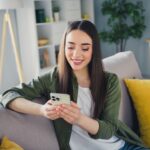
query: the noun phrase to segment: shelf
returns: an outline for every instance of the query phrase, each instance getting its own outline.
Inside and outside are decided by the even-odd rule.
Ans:
[[[57,22],[48,22],[40,23],[36,23],[37,26],[41,26],[52,25],[57,25],[58,23],[58,25],[62,23],[66,23],[68,21],[63,21],[61,20]]]
[[[63,21],[61,20],[57,22],[52,22],[51,25],[58,25],[56,24],[60,25],[64,23],[67,23],[67,21]]]
[[[41,46],[37,47],[40,49],[49,48],[53,46],[51,45],[43,45],[45,46]]]
[[[68,25],[68,22],[75,20],[80,20],[82,15],[85,18],[89,18],[90,20],[94,20],[94,15],[93,6],[94,2],[90,0],[23,0],[25,7],[24,9],[20,9],[16,10],[17,14],[18,27],[20,40],[21,57],[23,64],[23,68],[25,79],[26,83],[27,82],[31,81],[34,77],[41,75],[49,71],[49,69],[53,66],[57,64],[57,59],[59,51],[59,45],[64,32],[64,31]],[[53,9],[54,5],[60,7],[60,17],[58,21],[54,21],[55,19]],[[44,38],[49,40],[46,44],[47,45],[39,46],[38,44],[40,39],[44,39]],[[50,61],[49,65],[45,64],[45,62],[49,62]],[[29,61],[25,61],[27,57]],[[38,12],[37,10],[43,10]]]
[[[50,25],[53,23],[51,22],[45,22],[41,23],[36,23],[37,26]]]

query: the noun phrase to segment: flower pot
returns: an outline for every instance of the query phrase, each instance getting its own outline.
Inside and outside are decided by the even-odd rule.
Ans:
[[[59,12],[54,12],[54,21],[57,22],[60,20],[60,16]]]

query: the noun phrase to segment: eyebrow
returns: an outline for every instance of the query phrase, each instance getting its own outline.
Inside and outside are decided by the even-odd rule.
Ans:
[[[93,44],[87,43],[81,43],[81,45],[91,45]],[[76,44],[73,42],[67,42],[70,44]]]

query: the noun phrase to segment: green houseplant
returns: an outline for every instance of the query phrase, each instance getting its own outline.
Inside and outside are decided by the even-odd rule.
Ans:
[[[57,6],[54,6],[53,8],[53,12],[59,12],[60,10],[61,9]]]
[[[101,33],[100,31],[100,36],[103,41],[111,43],[115,43],[116,47],[116,52],[125,51],[125,49],[126,43],[129,38],[130,37],[137,38],[141,38],[143,32],[146,27],[144,21],[145,19],[143,14],[145,10],[144,10],[142,1],[139,1],[135,3],[130,0],[105,0],[102,4],[102,8],[101,10],[103,15],[108,15],[108,17],[107,24],[109,28],[106,32],[105,28]]]

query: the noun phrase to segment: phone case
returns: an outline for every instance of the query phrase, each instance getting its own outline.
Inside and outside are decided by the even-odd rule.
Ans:
[[[68,94],[52,93],[50,93],[50,99],[52,100],[52,104],[56,105],[61,104],[70,104],[70,95]]]

